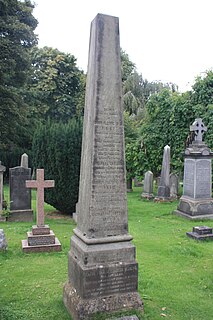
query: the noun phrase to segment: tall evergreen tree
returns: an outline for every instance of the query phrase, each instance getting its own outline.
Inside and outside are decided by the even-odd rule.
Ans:
[[[20,136],[20,131],[24,134],[23,129],[26,124],[28,110],[27,106],[24,102],[21,93],[21,89],[25,82],[31,62],[30,57],[30,49],[37,43],[37,39],[34,33],[34,31],[37,25],[37,20],[32,16],[33,6],[29,0],[22,1],[14,0],[0,0],[0,129],[0,149],[13,149],[16,145],[22,146],[22,140]]]

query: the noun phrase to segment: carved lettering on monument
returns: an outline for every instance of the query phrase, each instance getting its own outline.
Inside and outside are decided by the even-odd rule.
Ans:
[[[194,187],[195,169],[195,160],[190,159],[186,159],[185,161],[184,168],[184,190],[183,192],[185,196],[194,197]]]
[[[199,159],[201,160],[197,160],[196,167],[196,198],[211,198],[211,160],[209,159]]]

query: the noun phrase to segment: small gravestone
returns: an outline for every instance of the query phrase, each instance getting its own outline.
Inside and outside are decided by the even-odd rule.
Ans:
[[[4,196],[3,195],[3,175],[6,169],[6,167],[1,164],[1,160],[0,163],[0,216],[3,209]]]
[[[28,156],[25,152],[23,155],[22,153],[21,160],[21,167],[26,168],[28,168]]]
[[[176,199],[178,198],[179,188],[179,179],[177,175],[173,173],[171,173],[169,177],[170,181],[170,196],[172,199]]]
[[[153,198],[153,173],[151,171],[147,171],[145,174],[144,178],[144,182],[143,193],[141,195],[142,198],[150,199]]]
[[[132,183],[132,178],[128,178],[130,179],[127,179],[127,192],[130,193],[128,192],[133,192]]]
[[[190,131],[194,132],[194,141],[185,149],[184,156],[184,169],[183,190],[183,194],[181,198],[177,209],[174,213],[190,219],[192,220],[210,218],[208,219],[213,219],[213,210],[212,187],[212,166],[211,161],[213,154],[208,146],[202,141],[204,132],[208,131],[206,127],[203,123],[202,119],[198,118],[195,121],[191,127],[190,125]]]
[[[134,180],[134,187],[142,187],[142,182],[137,179],[139,178],[135,177]]]
[[[192,232],[188,232],[185,234],[190,237],[197,240],[213,240],[213,237],[212,228],[205,226],[196,226],[195,228],[194,226]]]
[[[118,18],[106,15],[98,14],[91,24],[90,43],[83,132],[80,183],[79,188],[78,211],[77,227],[73,230],[68,258],[68,280],[64,286],[63,298],[66,308],[75,320],[91,319],[96,312],[109,312],[143,309],[143,304],[137,290],[138,286],[138,265],[136,261],[135,246],[131,243],[132,237],[128,231],[128,220],[126,186],[126,179],[123,110],[122,105],[122,92],[121,69],[119,37],[119,23]]]
[[[7,221],[14,221],[33,222],[33,211],[31,208],[31,190],[26,188],[26,180],[31,180],[31,168],[28,168],[28,158],[27,154],[23,154],[21,158],[21,166],[15,167],[9,169],[9,179],[10,201],[10,213]]]
[[[54,180],[44,180],[44,169],[37,169],[36,174],[37,172],[37,180],[32,180],[26,181],[26,188],[37,188],[37,225],[33,226],[31,232],[27,232],[27,240],[22,240],[22,246],[23,252],[27,253],[32,252],[44,252],[57,251],[61,251],[61,245],[59,241],[55,236],[52,230],[50,230],[49,226],[44,224],[44,189],[47,188],[54,187]]]
[[[170,148],[167,144],[164,148],[163,159],[162,163],[162,167],[159,185],[158,186],[157,196],[155,199],[155,201],[167,201],[171,200],[170,197],[169,174],[170,176]]]
[[[4,230],[2,229],[0,229],[0,251],[4,251],[7,250],[7,243],[6,238],[4,232]]]

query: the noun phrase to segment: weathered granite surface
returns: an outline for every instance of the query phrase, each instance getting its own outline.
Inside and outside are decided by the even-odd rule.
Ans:
[[[202,140],[202,135],[207,129],[204,125],[201,118],[195,120],[195,121],[191,127],[191,131],[195,129],[195,139],[189,147],[185,149],[184,156],[184,171],[183,190],[183,194],[181,198],[177,210],[174,212],[177,214],[194,220],[203,219],[213,219],[213,210],[212,187],[212,166],[211,161],[213,154],[206,144]]]
[[[26,168],[28,168],[28,156],[25,152],[23,155],[22,153],[21,160],[21,167]]]
[[[213,237],[212,228],[205,226],[196,226],[195,228],[194,226],[192,232],[187,232],[186,235],[194,239],[199,240],[213,240]]]
[[[169,177],[170,181],[170,196],[172,199],[176,199],[178,198],[179,190],[179,178],[175,173],[171,173]]]
[[[170,148],[167,144],[164,148],[163,159],[162,164],[162,168],[161,172],[160,181],[158,187],[157,197],[154,199],[157,201],[165,201],[170,200],[170,188],[169,184],[170,166]]]
[[[21,158],[21,166],[15,167],[9,169],[9,179],[10,201],[10,214],[7,221],[24,221],[29,222],[33,221],[34,217],[33,215],[33,211],[31,207],[31,190],[26,188],[26,180],[31,180],[31,170],[28,166],[28,158],[27,154],[23,154]]]
[[[74,235],[71,239],[71,247],[68,258],[68,281],[65,285],[63,297],[64,303],[74,320],[83,319],[89,319],[95,312],[108,312],[132,309],[143,309],[143,304],[137,291],[138,281],[138,267],[135,258],[135,248],[131,241],[132,237],[128,232],[128,227],[124,147],[124,135],[122,101],[119,35],[119,27],[118,18],[98,14],[91,24],[89,59],[88,68],[82,149],[77,226],[74,230]]]
[[[6,167],[1,164],[1,160],[0,163],[0,214],[1,216],[1,212],[3,208],[3,203],[4,199],[3,192],[3,175],[6,170]]]
[[[7,250],[8,245],[7,244],[6,238],[4,232],[4,230],[2,229],[0,229],[0,251],[4,251]]]
[[[149,199],[153,198],[153,173],[151,171],[147,171],[145,174],[144,181],[143,193],[141,195],[142,198],[146,198]]]

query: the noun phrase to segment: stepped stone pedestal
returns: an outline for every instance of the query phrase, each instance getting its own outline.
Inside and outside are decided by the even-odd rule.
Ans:
[[[189,146],[185,151],[184,156],[184,173],[183,190],[183,194],[181,198],[177,209],[174,213],[185,217],[192,220],[205,219],[213,219],[213,210],[212,187],[212,166],[211,161],[213,154],[206,144],[202,140],[202,135],[207,129],[204,125],[201,118],[196,119],[192,126],[190,127],[191,131],[195,131],[195,140]]]
[[[26,240],[22,240],[22,246],[23,252],[27,253],[32,252],[44,252],[57,251],[61,251],[61,245],[59,241],[55,236],[54,232],[50,229],[48,225],[45,225],[41,227],[35,226],[33,226],[31,232],[27,232],[27,238]]]
[[[22,240],[22,249],[24,253],[39,252],[61,251],[61,245],[59,241],[55,236],[54,231],[50,230],[49,226],[44,224],[44,188],[54,187],[54,180],[44,180],[44,169],[37,169],[37,180],[31,180],[26,181],[26,188],[37,188],[37,225],[32,226],[32,231],[27,233],[27,239]]]
[[[213,235],[212,228],[205,226],[196,226],[195,228],[194,226],[192,232],[188,232],[185,234],[190,237],[197,240],[213,240]]]
[[[135,246],[131,243],[132,237],[128,233],[127,200],[126,193],[123,114],[121,101],[122,95],[120,61],[119,30],[118,18],[98,14],[91,24],[91,32],[88,70],[82,148],[79,199],[77,209],[77,226],[71,239],[71,246],[68,257],[68,280],[64,287],[63,299],[66,307],[74,320],[83,320],[90,319],[96,312],[112,312],[120,310],[138,309],[143,310],[143,304],[137,291],[138,287],[138,265],[135,259]]]

